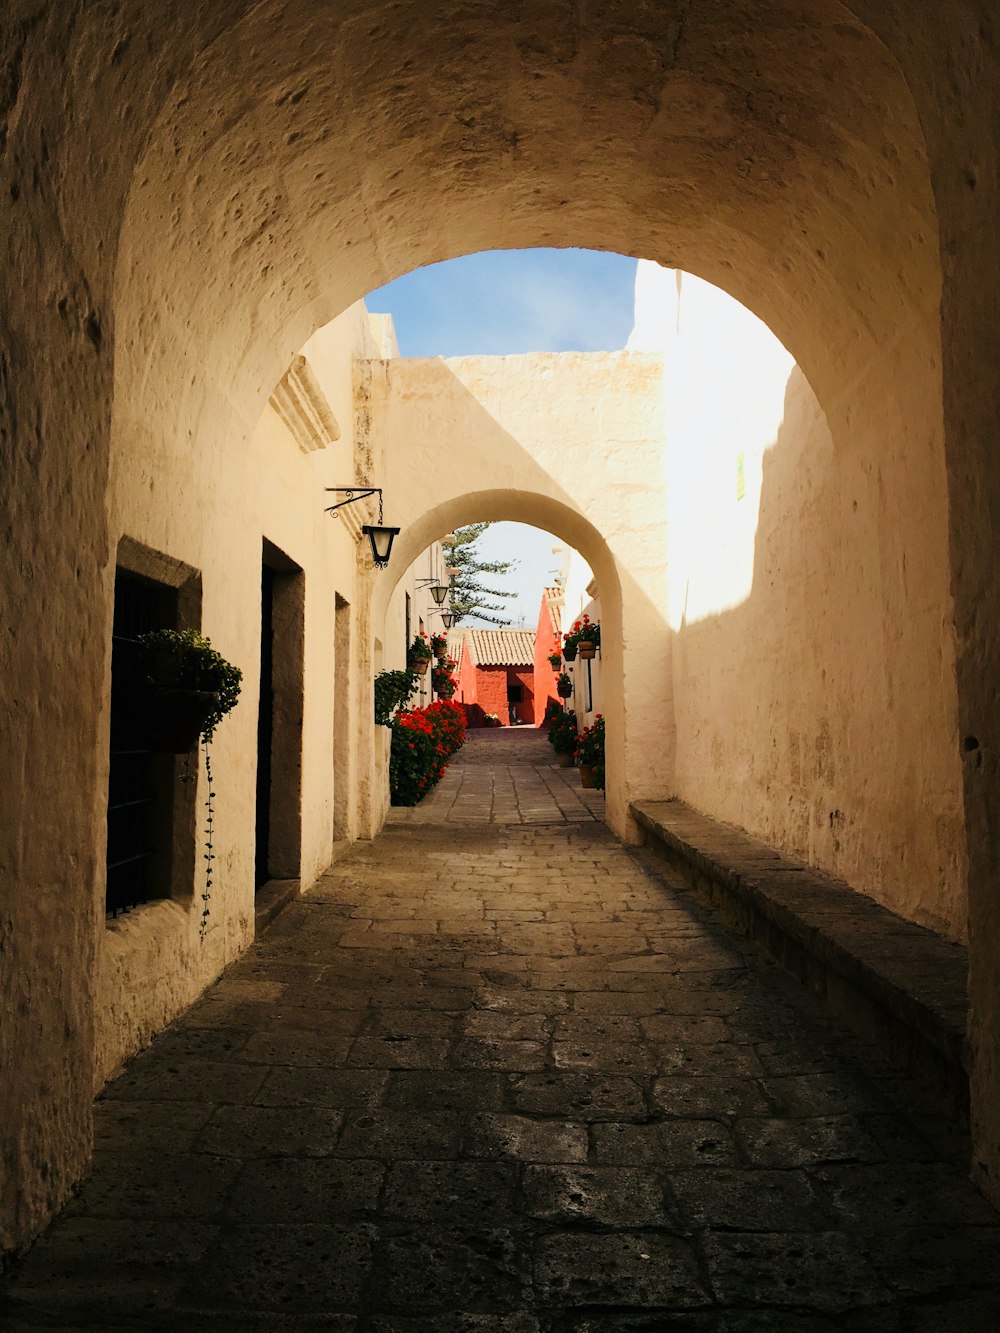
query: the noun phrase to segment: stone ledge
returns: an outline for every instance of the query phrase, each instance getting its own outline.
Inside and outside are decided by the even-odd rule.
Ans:
[[[894,1062],[931,1080],[953,1105],[968,1107],[968,1082],[965,1054],[967,1007],[967,960],[965,948],[899,917],[843,883],[767,846],[739,829],[710,818],[677,800],[633,803],[631,811],[649,843],[690,886],[704,892],[729,921],[760,944],[824,1001],[829,1010],[875,1044]]]
[[[255,898],[255,932],[258,937],[275,919],[288,904],[300,896],[300,881],[296,879],[276,879],[265,882],[257,891]]]

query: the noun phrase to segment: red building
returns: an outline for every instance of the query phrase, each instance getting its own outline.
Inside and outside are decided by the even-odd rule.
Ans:
[[[556,684],[561,667],[553,667],[547,659],[553,652],[562,654],[561,611],[563,604],[562,590],[557,587],[548,587],[543,590],[533,648],[535,692],[535,724],[540,725],[543,719],[546,705],[549,699],[557,699]]]
[[[488,715],[495,715],[501,725],[535,724],[535,636],[531,631],[510,629],[470,629],[464,631],[452,651],[458,658],[456,700],[464,704],[470,727],[489,725]]]

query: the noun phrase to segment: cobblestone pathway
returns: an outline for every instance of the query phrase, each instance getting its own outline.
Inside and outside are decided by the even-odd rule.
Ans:
[[[914,1093],[813,1012],[811,1001],[743,944],[725,935],[693,898],[666,885],[653,862],[618,845],[599,823],[398,825],[348,855],[98,1100],[94,1175],[15,1275],[2,1329],[333,1330],[343,1333],[794,1333],[994,1333],[1000,1326],[1000,1221],[963,1176],[963,1142]]]
[[[578,771],[558,767],[545,733],[530,727],[471,730],[463,749],[454,757],[443,780],[432,793],[413,809],[396,808],[390,812],[390,823],[534,824],[560,822],[574,823],[604,821],[604,793],[581,788]]]

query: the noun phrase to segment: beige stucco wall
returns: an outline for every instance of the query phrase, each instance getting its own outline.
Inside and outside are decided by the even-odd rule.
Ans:
[[[116,418],[108,519],[113,539],[128,538],[200,571],[202,584],[201,628],[216,648],[243,670],[241,701],[219,727],[211,748],[216,798],[214,883],[205,939],[200,938],[205,771],[199,756],[195,792],[180,790],[180,800],[196,802],[195,876],[169,900],[146,903],[113,920],[104,918],[102,900],[94,903],[99,922],[94,1016],[96,1030],[94,1080],[97,1088],[204,988],[253,937],[257,715],[260,680],[261,558],[265,538],[303,570],[305,588],[301,750],[300,883],[307,887],[330,862],[334,835],[334,799],[346,798],[343,834],[353,836],[361,816],[356,788],[337,793],[334,774],[335,604],[338,596],[351,607],[353,638],[360,642],[370,578],[354,535],[339,517],[325,514],[326,486],[353,481],[355,474],[354,363],[378,350],[360,304],[314,335],[302,349],[339,426],[339,438],[306,453],[270,404],[243,444],[222,428],[209,449],[197,446],[190,433],[168,434],[170,423],[162,419],[135,420],[125,409]],[[355,763],[370,722],[367,692],[356,659],[339,679],[349,682],[336,721],[349,729],[348,765]],[[111,632],[109,595],[107,633]]]
[[[636,342],[659,339],[665,358],[670,621],[676,726],[676,792],[685,800],[837,875],[902,915],[961,940],[966,934],[965,859],[951,601],[945,563],[946,513],[941,436],[929,403],[924,430],[887,451],[884,438],[900,426],[886,415],[855,414],[853,429],[834,440],[826,417],[803,375],[767,328],[724,293],[693,277],[643,265]],[[900,369],[903,385],[931,398],[916,372]],[[745,494],[738,498],[737,465],[742,454]]]
[[[373,453],[386,469],[386,508],[403,527],[399,540],[401,569],[431,541],[459,524],[487,519],[510,519],[546,529],[581,552],[602,588],[604,666],[621,685],[608,700],[608,819],[622,837],[637,836],[627,809],[630,801],[668,789],[671,742],[670,677],[662,670],[666,596],[666,550],[664,540],[662,361],[658,353],[620,353],[382,360],[372,363],[369,397]],[[393,584],[387,579],[374,592],[373,624],[386,615]]]

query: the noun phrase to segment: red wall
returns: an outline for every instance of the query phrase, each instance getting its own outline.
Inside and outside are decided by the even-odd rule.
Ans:
[[[531,667],[479,666],[476,670],[476,690],[474,702],[486,713],[495,713],[504,725],[509,725],[510,721],[507,693],[509,684],[522,684],[523,702],[516,706],[519,719],[531,723],[534,717],[533,671]]]
[[[474,705],[477,701],[477,683],[475,669],[471,661],[467,645],[462,650],[460,669],[455,673],[457,684],[455,699],[467,705]],[[471,715],[468,719],[471,725],[473,720]]]
[[[456,701],[465,705],[468,725],[472,727],[483,725],[485,714],[492,713],[498,716],[502,725],[510,725],[507,691],[510,684],[522,685],[522,702],[516,706],[520,723],[536,724],[540,721],[549,692],[548,682],[551,678],[553,695],[555,677],[547,663],[543,661],[545,686],[540,705],[535,696],[535,670],[530,664],[518,667],[500,666],[474,666],[467,647],[462,656],[461,666],[456,675],[457,682]]]
[[[534,711],[534,725],[541,725],[548,698],[557,699],[556,684],[559,669],[551,667],[547,659],[554,649],[559,651],[562,641],[556,632],[551,612],[543,597],[534,644],[534,678],[535,684]]]

